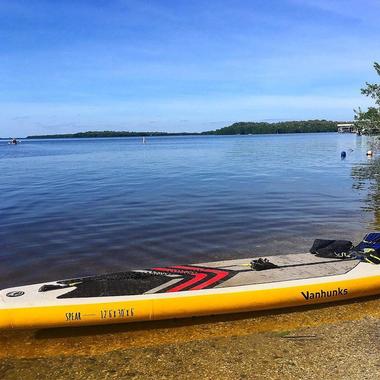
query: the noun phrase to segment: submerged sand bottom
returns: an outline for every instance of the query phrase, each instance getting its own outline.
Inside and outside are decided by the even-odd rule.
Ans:
[[[249,313],[245,314],[160,322],[98,327],[2,332],[0,336],[0,379],[145,379],[149,378],[168,379],[192,379],[196,378],[215,379],[370,379],[380,378],[380,299],[371,298],[347,303],[263,313]]]

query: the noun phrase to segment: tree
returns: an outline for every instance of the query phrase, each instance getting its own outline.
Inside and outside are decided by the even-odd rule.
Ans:
[[[359,133],[364,134],[380,134],[380,84],[375,83],[373,84],[366,82],[366,87],[361,89],[361,94],[371,98],[375,101],[375,106],[367,108],[367,111],[363,111],[359,106],[358,110],[354,110],[355,114],[355,124],[357,129]],[[375,61],[374,67],[378,75],[380,76],[380,64]]]

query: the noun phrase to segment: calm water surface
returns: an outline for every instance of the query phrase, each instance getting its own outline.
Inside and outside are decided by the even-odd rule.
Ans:
[[[354,174],[373,165],[364,155],[370,144],[365,138],[349,134],[304,134],[300,135],[223,136],[148,138],[144,145],[139,138],[24,141],[17,147],[0,140],[0,287],[141,267],[243,257],[296,252],[308,249],[316,237],[357,239],[374,226],[374,208],[370,203],[371,180]],[[340,151],[353,149],[344,162],[340,158]]]

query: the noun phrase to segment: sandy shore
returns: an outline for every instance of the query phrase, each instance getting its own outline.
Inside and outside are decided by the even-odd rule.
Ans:
[[[70,329],[57,329],[33,331],[13,331],[0,333],[0,379],[6,379],[146,379],[150,378],[167,379],[192,379],[196,378],[217,379],[372,379],[380,377],[380,299],[371,298],[360,301],[259,314],[255,313],[150,323]]]

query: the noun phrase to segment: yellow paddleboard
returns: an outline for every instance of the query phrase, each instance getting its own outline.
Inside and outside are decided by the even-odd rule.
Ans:
[[[157,267],[146,270],[124,272],[79,278],[10,288],[0,291],[0,328],[42,328],[58,326],[74,326],[131,322],[263,310],[337,301],[370,295],[380,294],[380,266],[355,260],[345,260],[322,258],[307,253],[275,256],[269,258],[278,267],[261,271],[252,270],[249,265],[251,259],[244,259],[164,267]]]

